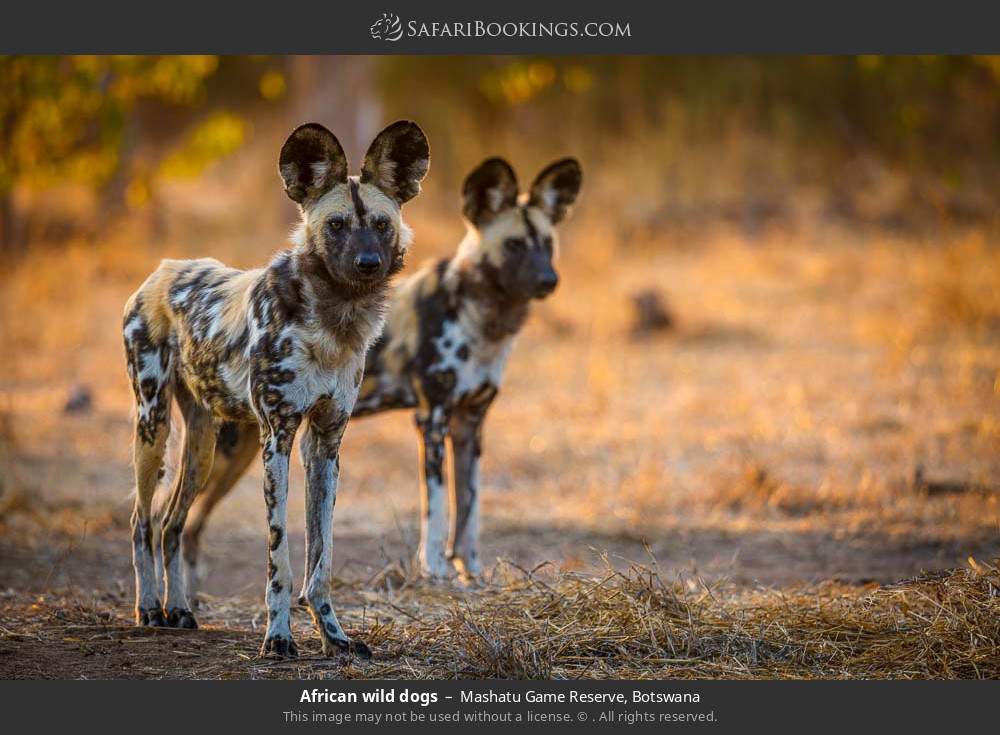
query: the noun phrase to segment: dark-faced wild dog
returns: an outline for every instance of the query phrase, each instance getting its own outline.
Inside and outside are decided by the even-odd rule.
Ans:
[[[134,444],[136,495],[132,526],[137,625],[196,627],[185,586],[181,555],[181,536],[190,505],[210,476],[220,422],[237,422],[244,425],[249,444],[262,448],[265,502],[269,527],[266,634],[261,651],[282,657],[297,655],[290,628],[291,574],[286,526],[289,457],[298,427],[306,422],[300,450],[306,473],[307,571],[304,593],[321,636],[324,655],[350,650],[370,656],[367,646],[349,639],[333,611],[330,596],[332,517],[337,488],[340,441],[361,385],[366,352],[381,332],[389,278],[400,270],[412,234],[401,219],[401,205],[418,194],[429,165],[428,142],[416,123],[401,121],[386,128],[374,139],[364,159],[360,177],[348,177],[348,162],[336,137],[318,123],[297,127],[280,150],[279,169],[287,195],[300,205],[301,217],[291,248],[276,255],[267,267],[246,271],[232,269],[215,260],[164,261],[127,302],[124,318],[124,338],[128,370],[137,403]],[[151,508],[170,428],[171,398],[177,401],[185,426],[181,465],[162,517],[162,557],[166,594],[162,602],[154,571]]]
[[[505,161],[495,158],[485,161],[467,177],[463,189],[463,213],[470,227],[454,258],[433,263],[402,283],[391,299],[385,330],[368,354],[363,382],[352,416],[360,416],[396,408],[414,408],[422,446],[422,501],[420,565],[425,576],[448,577],[452,568],[465,578],[479,576],[479,466],[484,418],[498,390],[513,340],[526,318],[531,300],[547,297],[558,284],[553,262],[557,249],[556,225],[565,217],[581,186],[581,170],[575,159],[558,160],[537,176],[527,196],[519,198],[515,173]],[[220,430],[212,479],[194,507],[184,538],[185,559],[191,580],[195,580],[200,536],[210,512],[239,479],[256,452],[257,438],[252,428],[230,421]],[[453,450],[454,489],[450,519],[445,504],[445,440],[449,436]]]

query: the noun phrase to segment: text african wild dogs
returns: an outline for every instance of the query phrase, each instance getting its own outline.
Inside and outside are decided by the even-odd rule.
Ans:
[[[128,370],[137,403],[134,446],[136,498],[132,522],[133,555],[136,577],[136,623],[194,628],[181,562],[181,535],[190,505],[210,477],[219,422],[240,422],[255,446],[262,446],[264,489],[269,528],[266,634],[261,653],[297,655],[290,628],[291,573],[286,525],[289,456],[298,427],[306,422],[300,450],[306,472],[307,570],[304,595],[321,635],[324,655],[351,649],[364,656],[370,653],[363,643],[350,641],[333,612],[329,591],[333,508],[336,499],[340,442],[361,385],[366,351],[381,332],[388,281],[400,269],[412,235],[401,219],[401,205],[418,194],[429,165],[428,141],[416,123],[399,121],[382,131],[367,150],[360,177],[348,177],[348,161],[336,137],[318,123],[296,128],[282,147],[278,165],[287,195],[301,206],[301,222],[293,237],[294,246],[276,255],[267,267],[248,271],[230,269],[216,260],[164,261],[128,301],[123,321]],[[162,603],[154,569],[151,503],[163,463],[172,398],[178,403],[186,427],[181,466],[162,518],[162,555],[166,594]]]
[[[576,160],[566,159],[553,163],[539,174],[526,197],[519,198],[515,173],[504,160],[490,158],[469,175],[463,186],[463,213],[470,227],[454,258],[429,265],[400,285],[392,298],[385,330],[367,356],[364,380],[352,415],[359,416],[395,408],[414,408],[422,445],[422,505],[420,563],[424,575],[446,576],[453,570],[466,577],[479,575],[479,461],[484,417],[497,392],[514,337],[526,318],[531,300],[549,295],[558,282],[553,262],[557,247],[555,226],[565,217],[581,186],[581,170]],[[193,580],[200,536],[209,513],[240,477],[255,453],[256,439],[252,428],[230,421],[220,431],[213,477],[193,510],[191,523],[185,533],[184,553]],[[449,436],[453,450],[454,500],[450,517],[446,509],[445,442]]]

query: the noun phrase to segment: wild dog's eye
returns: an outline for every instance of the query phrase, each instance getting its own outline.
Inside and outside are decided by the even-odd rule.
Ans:
[[[504,248],[509,252],[517,252],[521,250],[527,245],[523,238],[507,238],[504,242]]]
[[[329,225],[330,229],[334,231],[338,231],[342,229],[344,225],[344,221],[340,218],[336,218],[329,221]]]
[[[376,221],[375,226],[378,231],[385,231],[388,227],[389,224],[387,220],[380,219]]]

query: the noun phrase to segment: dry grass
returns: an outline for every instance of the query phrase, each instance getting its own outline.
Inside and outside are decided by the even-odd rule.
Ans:
[[[197,678],[503,678],[507,679],[588,678],[793,678],[797,679],[1000,678],[1000,574],[995,566],[971,561],[969,566],[865,590],[831,583],[783,590],[734,590],[697,581],[667,581],[656,565],[608,571],[603,575],[545,574],[506,569],[507,581],[464,594],[417,583],[378,592],[360,584],[339,585],[337,595],[355,600],[343,616],[349,631],[366,639],[377,652],[371,663],[313,656],[320,644],[301,610],[294,625],[305,648],[303,658],[282,662],[257,659],[260,609],[248,622],[246,605],[214,599],[202,613],[203,629],[195,633],[132,629],[108,598],[83,604],[55,594],[30,601],[7,595],[11,613],[0,630],[0,654],[20,652],[21,660],[0,655],[0,674],[9,675],[15,660],[19,675]],[[60,671],[46,671],[45,658],[60,657]]]

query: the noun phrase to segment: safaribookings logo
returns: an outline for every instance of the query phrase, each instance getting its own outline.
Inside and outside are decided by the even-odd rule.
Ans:
[[[382,17],[370,27],[370,32],[373,39],[393,42],[399,40],[403,34],[403,29],[401,21],[398,15],[391,13],[383,13]]]
[[[408,38],[568,38],[586,37],[590,38],[631,37],[630,23],[619,21],[587,22],[578,21],[526,22],[487,22],[482,20],[441,22],[435,21],[426,22],[410,20],[404,25],[397,14],[385,13],[369,27],[372,39],[393,42],[400,40],[405,34]]]

